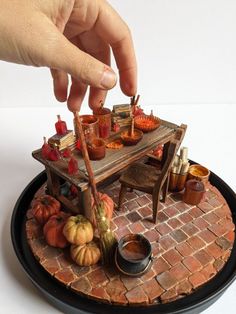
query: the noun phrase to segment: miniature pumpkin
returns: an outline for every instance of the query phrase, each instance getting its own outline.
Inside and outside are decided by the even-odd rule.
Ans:
[[[74,260],[74,262],[80,266],[90,266],[96,264],[99,260],[101,256],[101,253],[99,248],[95,242],[93,241],[83,245],[78,246],[76,245],[72,245],[70,250],[72,259]]]
[[[79,215],[75,216],[71,216],[67,221],[63,229],[63,233],[66,238],[70,243],[78,245],[82,245],[89,242],[93,239],[93,229],[92,225],[88,219],[87,219],[82,215]]]
[[[46,242],[51,246],[60,248],[64,248],[65,247],[69,244],[67,240],[63,234],[63,229],[67,220],[70,216],[69,214],[63,212],[59,212],[58,214],[51,216],[44,226],[43,231]]]
[[[105,217],[110,221],[112,217],[114,208],[114,203],[113,201],[107,194],[103,193],[98,193],[100,202],[99,210],[98,214],[100,218],[103,217]],[[95,212],[93,208],[95,206],[93,197],[92,196],[91,205],[92,209],[90,213],[90,217],[87,217],[91,222],[95,227],[96,225],[96,221],[94,212]]]
[[[38,198],[33,202],[32,211],[34,218],[41,224],[45,224],[49,218],[51,216],[57,214],[60,210],[61,205],[59,201],[58,201],[53,197],[49,195],[44,195]]]

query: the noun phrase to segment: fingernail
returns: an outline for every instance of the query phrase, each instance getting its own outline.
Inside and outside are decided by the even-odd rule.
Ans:
[[[109,69],[105,69],[102,76],[101,80],[101,84],[103,88],[108,89],[109,89],[115,86],[117,80],[116,75],[113,71]]]

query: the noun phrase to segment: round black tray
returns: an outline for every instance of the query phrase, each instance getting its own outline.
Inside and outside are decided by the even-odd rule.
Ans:
[[[22,193],[16,204],[12,215],[11,226],[11,234],[13,246],[16,254],[23,268],[30,279],[41,291],[52,304],[63,312],[69,314],[85,314],[89,313],[108,314],[130,314],[134,309],[133,307],[125,307],[100,303],[80,296],[59,283],[46,272],[35,259],[27,243],[25,230],[26,212],[34,194],[42,185],[46,180],[46,173],[42,172],[32,180]],[[169,313],[199,313],[204,310],[216,301],[224,292],[234,280],[236,275],[236,240],[233,246],[232,253],[228,261],[222,270],[215,277],[202,287],[192,294],[181,299],[167,304],[161,304],[145,307],[143,306],[135,307],[136,314],[152,314],[156,313],[160,314]],[[216,175],[211,172],[210,182],[218,188],[230,206],[233,216],[234,223],[236,223],[236,195],[229,186]]]

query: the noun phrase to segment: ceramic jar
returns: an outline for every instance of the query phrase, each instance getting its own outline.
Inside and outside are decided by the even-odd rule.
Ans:
[[[183,197],[183,201],[188,204],[192,205],[196,205],[200,203],[202,200],[204,196],[205,192],[205,188],[204,183],[200,181],[195,179],[190,179],[192,180],[188,180],[185,185],[185,189]]]

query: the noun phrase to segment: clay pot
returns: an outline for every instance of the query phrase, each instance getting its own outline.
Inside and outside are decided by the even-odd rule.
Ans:
[[[105,143],[102,139],[96,138],[92,140],[87,144],[87,147],[90,160],[100,160],[104,158],[106,153],[106,150]]]
[[[192,179],[193,180],[188,180],[185,185],[185,189],[183,197],[183,201],[188,204],[193,205],[198,205],[202,200],[204,196],[205,192],[205,188],[204,183],[198,180]]]

